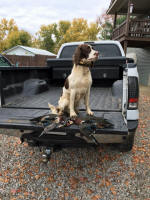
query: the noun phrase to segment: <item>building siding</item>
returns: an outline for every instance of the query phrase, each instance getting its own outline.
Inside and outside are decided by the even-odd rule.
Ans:
[[[4,55],[9,61],[10,59],[10,62],[16,66],[22,67],[23,66],[28,66],[26,67],[33,66],[46,66],[47,64],[47,59],[50,58],[48,59],[52,58],[56,58],[56,56],[49,56],[41,55],[29,56],[25,56],[9,55]]]
[[[135,53],[137,57],[137,66],[139,74],[139,81],[141,85],[150,86],[150,48],[128,48],[127,53]]]

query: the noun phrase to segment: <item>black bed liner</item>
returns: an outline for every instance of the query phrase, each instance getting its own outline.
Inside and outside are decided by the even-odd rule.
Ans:
[[[17,108],[19,109],[9,108],[0,108],[0,128],[18,129],[23,130],[35,130],[42,131],[43,129],[43,127],[32,122],[31,119],[44,115],[47,115],[49,112],[50,111],[46,109],[41,110],[37,109],[25,109]],[[104,112],[96,111],[95,110],[94,115],[98,117],[103,117],[104,119],[108,119],[113,125],[114,126],[113,128],[97,129],[97,133],[106,133],[123,134],[123,135],[128,133],[128,130],[126,125],[124,122],[124,120],[121,112]],[[54,130],[57,132],[61,131],[64,132],[68,132],[75,133],[79,132],[79,130],[78,126],[74,125],[71,125],[71,126],[58,129]],[[85,115],[85,111],[80,111],[80,113],[83,117]]]
[[[11,97],[6,98],[5,103],[5,107],[9,107],[32,108],[48,108],[48,102],[49,102],[54,105],[58,105],[57,104],[62,92],[62,87],[50,86],[48,91],[38,94],[30,96],[25,96],[22,94],[18,94]],[[111,87],[104,87],[106,88],[98,87],[92,87],[91,89],[90,104],[91,108],[95,110],[120,110],[121,112],[121,99],[113,97],[112,94]],[[81,106],[82,110],[84,107],[82,104]]]

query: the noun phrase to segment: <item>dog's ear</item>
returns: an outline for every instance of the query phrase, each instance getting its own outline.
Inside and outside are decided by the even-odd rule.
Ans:
[[[81,45],[79,45],[76,49],[74,54],[73,57],[73,61],[75,65],[78,65],[81,59]]]
[[[73,58],[74,64],[78,65],[80,63],[81,59],[85,58],[86,60],[88,58],[89,54],[91,51],[91,47],[88,45],[86,44],[82,44],[78,46],[75,51]]]

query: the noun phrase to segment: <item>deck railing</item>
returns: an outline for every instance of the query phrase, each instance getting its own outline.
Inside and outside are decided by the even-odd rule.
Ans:
[[[123,36],[125,35],[126,25],[126,19],[121,25],[113,30],[112,39],[115,40],[119,39]]]
[[[144,19],[136,20],[138,19],[134,19],[130,21],[129,26],[129,30],[127,34],[126,31],[126,21],[123,22],[120,26],[115,29],[114,29],[112,37],[113,40],[117,40],[126,35],[127,36],[131,37],[146,38],[150,38],[150,19]]]
[[[129,29],[129,36],[134,37],[143,37],[141,38],[146,37],[150,37],[150,19],[144,19],[142,20],[133,20],[130,22]]]

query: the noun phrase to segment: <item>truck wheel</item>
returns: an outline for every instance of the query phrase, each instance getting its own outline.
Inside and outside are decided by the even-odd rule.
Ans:
[[[126,142],[119,144],[119,150],[122,152],[126,152],[131,151],[134,143],[134,140],[135,132],[129,132],[129,135],[127,140],[126,141]]]

